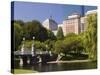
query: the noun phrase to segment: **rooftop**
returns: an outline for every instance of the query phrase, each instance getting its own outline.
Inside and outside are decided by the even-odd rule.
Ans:
[[[98,11],[96,10],[91,10],[89,11],[88,11],[84,14],[86,15],[93,14],[91,13],[96,13]]]

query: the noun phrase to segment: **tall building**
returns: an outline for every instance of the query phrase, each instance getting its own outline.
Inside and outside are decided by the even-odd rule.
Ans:
[[[42,25],[47,29],[52,31],[54,34],[55,35],[56,35],[58,27],[57,23],[52,19],[46,19],[43,23]]]
[[[92,14],[97,13],[97,10],[90,10],[86,12],[85,15],[80,18],[80,31],[83,32],[86,30],[87,26],[86,22],[88,21],[86,20],[88,15]]]
[[[76,13],[74,14],[70,16],[69,15],[67,19],[63,21],[63,28],[62,28],[65,36],[66,34],[70,33],[74,33],[79,34],[80,32],[80,15]]]
[[[52,19],[46,19],[43,23],[42,25],[47,29],[52,31],[56,31],[58,27],[56,22]]]
[[[84,16],[85,17],[81,17],[80,20],[80,32],[84,32],[86,29],[86,17]]]
[[[64,35],[64,36],[69,33],[73,33],[78,34],[85,31],[87,26],[86,25],[86,21],[87,15],[95,13],[97,13],[97,10],[93,10],[87,11],[88,12],[84,13],[84,5],[82,8],[82,12],[83,12],[81,16],[77,13],[71,14],[73,15],[68,16],[68,18],[64,20],[62,24],[58,24],[51,18],[52,19],[47,19],[43,22],[43,26],[48,29],[50,30],[56,35],[58,28],[58,27],[62,27],[62,28]]]

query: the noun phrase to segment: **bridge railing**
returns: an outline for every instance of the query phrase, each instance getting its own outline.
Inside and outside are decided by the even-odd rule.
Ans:
[[[20,50],[17,51],[16,52],[15,50],[14,55],[33,55],[32,54],[31,50],[27,50],[23,51],[23,54],[22,54]],[[35,54],[49,54],[49,51],[43,51],[37,50],[36,49]]]

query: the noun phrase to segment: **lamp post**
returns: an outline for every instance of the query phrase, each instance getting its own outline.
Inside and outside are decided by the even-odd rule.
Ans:
[[[23,41],[21,51],[22,56],[24,53],[24,46],[25,38],[23,36]]]
[[[46,45],[46,53],[48,53],[48,49],[47,51],[48,45]]]
[[[21,53],[23,56],[24,52],[24,44],[25,38],[23,36],[23,44],[21,49]],[[19,61],[20,66],[23,66],[23,57],[20,56],[20,63]]]
[[[33,57],[35,55],[34,46],[34,41],[35,37],[33,35],[33,41],[31,53]]]

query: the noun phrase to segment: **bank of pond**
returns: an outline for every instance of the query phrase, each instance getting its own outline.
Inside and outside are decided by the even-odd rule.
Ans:
[[[57,59],[58,55],[56,54],[55,54],[52,56],[46,55],[42,55],[43,57],[41,58],[47,62],[39,62],[35,63],[27,64],[27,62],[22,66],[19,65],[20,59],[19,61],[19,56],[16,56],[16,57],[13,64],[14,64],[14,67],[12,69],[12,73],[18,74],[26,72],[24,73],[35,73],[40,72],[38,73],[43,72],[49,72],[62,71],[75,70],[90,69],[96,69],[97,67],[97,61],[95,61],[97,60],[93,61],[89,59],[88,60],[88,55],[86,54],[75,54],[71,53],[70,55],[63,56],[58,62]],[[36,61],[38,61],[40,60],[36,58]],[[27,57],[24,58],[27,59]]]

